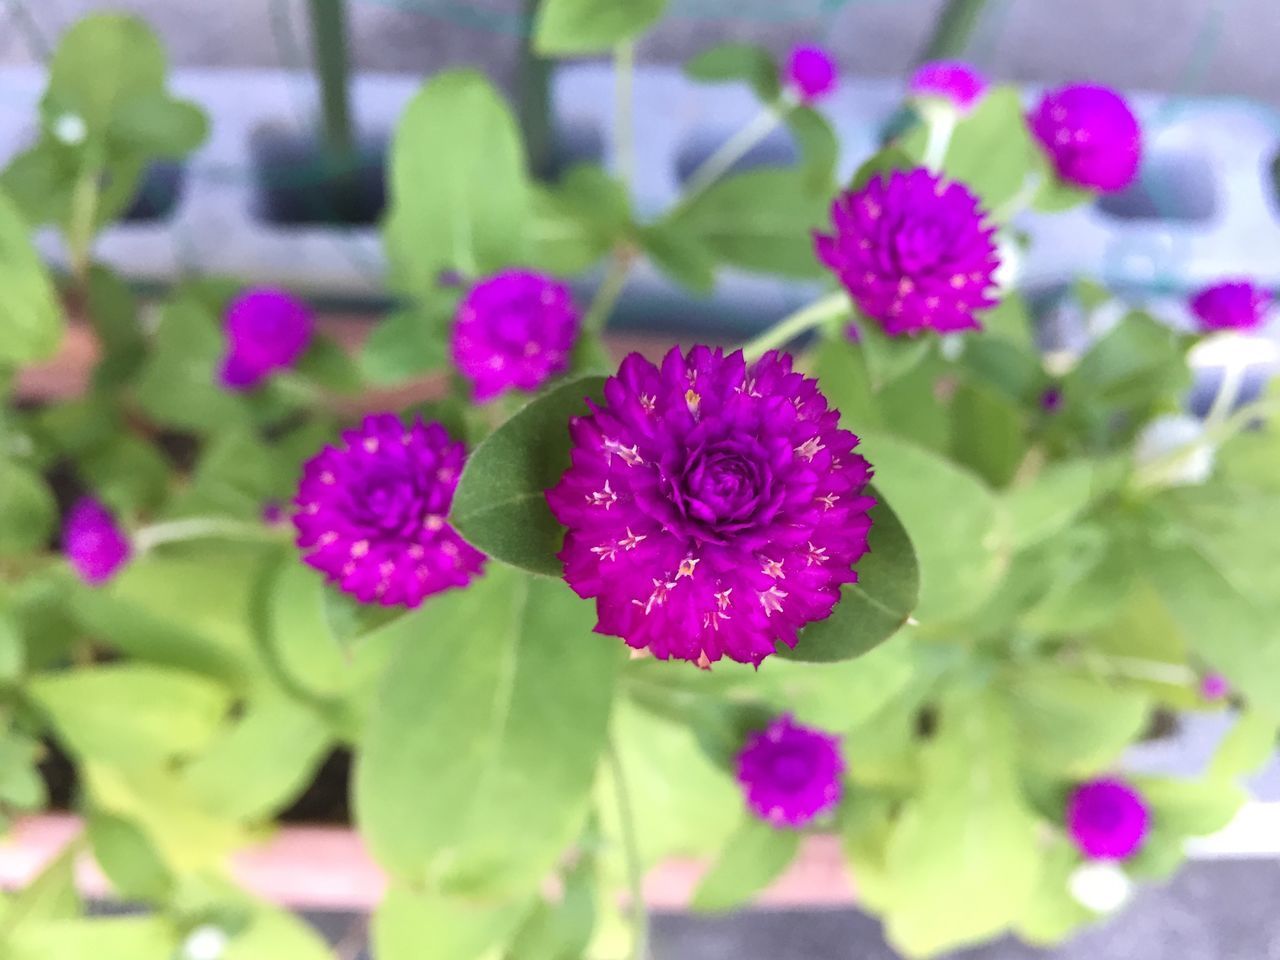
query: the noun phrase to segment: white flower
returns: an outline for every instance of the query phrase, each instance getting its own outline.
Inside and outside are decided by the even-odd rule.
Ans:
[[[1068,890],[1073,899],[1086,908],[1097,913],[1110,913],[1120,908],[1130,899],[1134,885],[1120,866],[1113,862],[1097,861],[1082,864],[1071,873],[1068,879]]]

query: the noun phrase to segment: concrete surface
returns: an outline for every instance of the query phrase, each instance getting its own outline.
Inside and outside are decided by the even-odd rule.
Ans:
[[[1085,78],[1133,89],[1242,95],[1280,103],[1280,4],[1275,0],[989,0],[970,53],[997,78],[1033,82]],[[668,18],[642,46],[641,59],[677,61],[721,39],[759,40],[780,51],[799,40],[821,40],[837,51],[847,72],[873,76],[902,76],[925,41],[942,0],[672,0]],[[41,44],[25,27],[30,22],[46,44],[67,24],[88,10],[121,9],[138,12],[161,33],[178,63],[189,65],[302,66],[308,58],[305,0],[6,0],[0,7],[0,62],[31,62]],[[509,89],[514,77],[513,59],[524,0],[350,0],[354,54],[359,68],[424,74],[453,65],[482,66]]]

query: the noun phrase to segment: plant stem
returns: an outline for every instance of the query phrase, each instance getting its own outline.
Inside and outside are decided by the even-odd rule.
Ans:
[[[852,308],[846,293],[842,290],[832,293],[794,312],[743,345],[742,349],[747,361],[757,359],[769,350],[784,345],[808,330],[820,326],[834,317],[850,312]]]
[[[633,115],[633,78],[635,62],[635,41],[625,41],[616,45],[614,49],[615,95],[614,136],[615,163],[618,176],[626,190],[630,192],[634,184],[635,158]]]
[[[598,334],[602,332],[612,311],[624,288],[635,256],[628,247],[618,247],[610,259],[605,275],[593,299],[582,324],[583,334]]]
[[[345,0],[310,0],[310,14],[314,62],[319,80],[325,141],[331,156],[340,162],[349,162],[354,151],[354,139],[350,113],[349,90],[350,77]]]
[[[1224,367],[1222,379],[1213,401],[1204,421],[1206,431],[1212,431],[1225,422],[1237,402],[1244,380],[1247,367],[1242,363],[1235,361]]]
[[[614,741],[610,738],[607,745],[607,754],[617,800],[631,902],[632,919],[636,929],[631,956],[632,960],[648,960],[648,945],[649,927],[647,907],[643,885],[644,874],[639,852],[632,807],[622,764]]]
[[[780,108],[775,105],[766,105],[755,117],[724,143],[694,170],[686,183],[684,191],[672,211],[672,215],[686,208],[754,147],[768,136],[785,118],[790,109],[790,105]]]
[[[282,536],[281,531],[269,529],[262,524],[219,517],[195,517],[155,524],[138,530],[132,537],[135,549],[140,553],[144,553],[162,544],[199,539],[220,539],[262,541],[280,540]]]
[[[524,142],[530,170],[537,179],[548,179],[556,173],[556,163],[550,87],[553,65],[548,59],[538,56],[533,47],[533,24],[539,0],[524,0],[525,29],[521,37],[518,60],[517,114]]]
[[[935,174],[941,170],[953,135],[959,119],[959,111],[949,103],[929,110],[926,117],[928,125],[928,138],[922,161],[923,166]]]
[[[70,200],[70,211],[67,229],[67,240],[72,274],[77,286],[83,289],[88,277],[100,192],[101,169],[95,155],[89,155],[75,183]]]
[[[918,61],[922,63],[935,60],[956,58],[962,55],[967,47],[987,0],[948,0]]]
[[[1082,657],[1084,665],[1092,671],[1105,673],[1130,679],[1160,683],[1176,686],[1196,686],[1199,681],[1197,674],[1189,668],[1181,665],[1128,657],[1105,655],[1084,651]]]

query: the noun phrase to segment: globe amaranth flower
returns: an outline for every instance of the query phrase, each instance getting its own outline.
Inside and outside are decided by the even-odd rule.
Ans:
[[[754,814],[776,826],[801,827],[836,807],[842,795],[842,778],[845,768],[838,737],[796,724],[792,718],[784,715],[774,720],[766,729],[750,734],[737,757],[737,778],[743,789],[748,807]]]
[[[923,64],[915,71],[908,85],[909,92],[916,97],[932,97],[946,100],[962,111],[969,111],[984,94],[989,86],[987,78],[972,65],[961,61],[934,61]]]
[[[342,432],[340,446],[326,447],[304,466],[293,518],[306,563],[324,573],[327,579],[361,601],[416,607],[429,595],[466,584],[480,571],[485,557],[461,539],[446,519],[465,458],[464,444],[452,441],[443,426],[416,418],[408,427],[392,413],[367,416],[359,428]]]
[[[1221,673],[1209,672],[1202,677],[1200,683],[1200,693],[1205,700],[1214,701],[1223,700],[1231,694],[1231,687],[1229,682]]]
[[[798,46],[792,50],[785,65],[784,74],[786,84],[803,103],[811,103],[821,99],[835,89],[838,81],[838,68],[833,58],[826,50],[816,46]]]
[[[1190,306],[1201,332],[1229,330],[1245,332],[1255,331],[1262,326],[1273,298],[1271,294],[1246,279],[1224,281],[1201,289],[1192,296]]]
[[[861,190],[846,192],[832,206],[833,234],[814,234],[818,259],[835,272],[862,313],[878,322],[889,336],[908,335],[931,329],[941,333],[980,328],[975,312],[995,305],[993,275],[999,261],[994,237],[995,228],[986,224],[977,198],[962,184],[945,181],[922,167],[909,172],[897,171],[874,179]]]
[[[1138,121],[1126,101],[1113,89],[1092,85],[1071,85],[1048,91],[1031,114],[1029,120],[1031,131],[1042,145],[1061,180],[1078,186],[1103,192],[1115,192],[1127,187],[1136,178],[1141,158],[1141,131]]]
[[[853,450],[859,438],[838,427],[838,418],[812,380],[792,371],[790,356],[772,352],[749,365],[742,356],[700,346],[684,354],[673,348],[658,367],[634,353],[604,385],[604,405],[591,404],[592,414],[571,421],[572,464],[546,498],[554,515],[568,530],[561,553],[567,582],[581,597],[597,599],[597,632],[614,635],[660,659],[679,658],[705,666],[724,657],[757,665],[774,651],[776,640],[794,647],[800,627],[829,615],[844,584],[857,580],[852,566],[867,550],[870,466]]]
[[[1151,823],[1147,805],[1137,790],[1126,782],[1116,779],[1099,779],[1076,786],[1067,800],[1066,825],[1073,842],[1087,858],[1095,860],[1122,860],[1137,852],[1146,837]]]
[[[225,326],[227,349],[220,370],[220,379],[223,385],[235,391],[255,388],[275,371],[291,367],[306,350],[313,335],[314,318],[306,304],[282,290],[266,288],[248,290],[231,302],[226,313]]]
[[[458,369],[472,382],[476,401],[486,401],[511,388],[534,390],[567,369],[581,318],[566,286],[546,276],[528,271],[508,270],[485,279],[472,287],[457,309],[452,342],[453,359]]]
[[[96,586],[106,583],[127,563],[133,553],[130,541],[109,510],[96,499],[85,497],[75,502],[65,519],[62,532],[63,551],[79,577],[88,584]]]

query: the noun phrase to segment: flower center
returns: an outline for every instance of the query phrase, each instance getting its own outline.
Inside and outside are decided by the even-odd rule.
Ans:
[[[804,787],[813,779],[814,773],[812,759],[807,751],[785,750],[777,753],[772,759],[770,765],[771,781],[777,786],[789,791],[793,791]]]
[[[731,438],[696,448],[686,461],[683,470],[673,485],[672,495],[680,513],[707,534],[730,534],[752,525],[762,518],[762,507],[767,505],[773,484],[763,452],[755,441]]]
[[[362,491],[357,492],[353,498],[356,521],[370,530],[401,536],[409,535],[420,525],[422,506],[420,494],[407,476],[382,475],[370,478]]]

